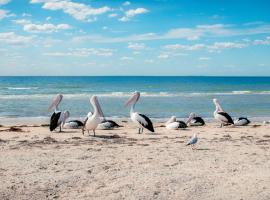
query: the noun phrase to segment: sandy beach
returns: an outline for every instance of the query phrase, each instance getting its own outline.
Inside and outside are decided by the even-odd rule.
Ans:
[[[230,127],[218,128],[217,123],[210,123],[203,127],[194,127],[183,130],[168,131],[159,123],[155,123],[156,134],[145,133],[138,136],[137,131],[131,123],[118,122],[125,127],[113,130],[97,130],[97,137],[82,135],[80,130],[66,130],[62,133],[50,133],[47,127],[36,126],[36,127],[23,126],[16,129],[5,126],[0,127],[0,199],[4,200],[9,199],[266,199],[270,199],[270,138],[269,125],[252,124],[246,127]],[[199,141],[195,150],[185,145],[193,133],[198,133]]]

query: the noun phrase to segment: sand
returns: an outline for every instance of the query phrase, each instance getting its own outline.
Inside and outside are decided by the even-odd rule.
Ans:
[[[218,124],[212,123],[204,127],[194,127],[183,130],[169,131],[155,123],[156,134],[144,133],[139,136],[131,123],[119,123],[126,127],[113,130],[105,131],[97,130],[97,137],[82,135],[80,130],[67,130],[63,133],[50,133],[47,127],[22,127],[12,130],[8,127],[0,127],[0,199],[118,199],[225,199],[266,199],[270,199],[270,125],[264,125],[241,127],[230,127],[218,128]],[[195,150],[185,145],[193,133],[197,133],[199,140]]]

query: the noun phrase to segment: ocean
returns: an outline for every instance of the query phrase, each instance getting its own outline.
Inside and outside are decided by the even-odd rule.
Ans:
[[[234,117],[246,116],[256,120],[270,119],[270,77],[150,77],[146,76],[134,77],[117,77],[112,77],[0,77],[0,121],[6,118],[48,118],[51,114],[47,110],[52,98],[59,93],[63,94],[64,98],[59,108],[62,110],[69,110],[71,114],[71,118],[83,118],[92,108],[89,102],[89,98],[93,95],[97,95],[104,113],[107,117],[116,118],[125,118],[129,116],[129,108],[123,106],[133,91],[141,91],[141,97],[136,107],[136,111],[146,114],[150,117],[156,119],[164,119],[174,115],[180,118],[187,118],[190,112],[194,112],[198,115],[209,119],[213,118],[213,113],[215,108],[212,102],[212,98],[217,98],[225,111]]]

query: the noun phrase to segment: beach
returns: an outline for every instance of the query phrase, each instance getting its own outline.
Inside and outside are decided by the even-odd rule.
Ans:
[[[112,130],[96,130],[96,137],[89,135],[82,135],[81,130],[65,129],[63,133],[49,132],[48,127],[44,125],[10,127],[6,125],[0,127],[0,199],[4,200],[11,199],[201,199],[270,199],[270,139],[269,124],[264,125],[260,122],[252,123],[245,127],[227,127],[219,128],[219,124],[212,122],[203,127],[189,127],[185,130],[168,130],[163,127],[164,123],[154,123],[156,133],[152,134],[146,131],[142,134],[137,134],[137,130],[132,123],[125,121],[118,121],[123,127]],[[199,139],[195,149],[185,145],[193,133],[197,133]]]

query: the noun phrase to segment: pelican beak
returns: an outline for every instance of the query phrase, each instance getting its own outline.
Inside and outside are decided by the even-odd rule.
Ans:
[[[193,118],[194,117],[190,115],[187,121],[186,122],[187,125]]]
[[[138,94],[136,93],[132,95],[125,104],[125,108],[126,107],[131,104],[135,103],[138,99]]]
[[[59,94],[53,99],[53,100],[51,104],[48,109],[48,111],[50,111],[55,107],[56,108],[60,103],[62,101],[63,95]]]
[[[97,98],[98,97],[94,98],[95,103],[97,107],[97,111],[100,117],[103,118],[104,118],[104,115],[100,105]]]

